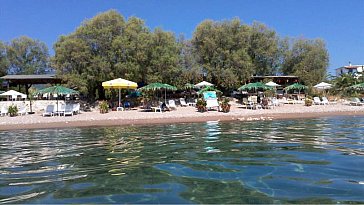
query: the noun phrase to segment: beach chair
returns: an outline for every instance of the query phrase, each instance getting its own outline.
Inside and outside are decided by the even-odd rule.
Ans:
[[[364,103],[363,103],[358,99],[360,98],[352,98],[350,102],[350,105],[355,106],[362,106]]]
[[[65,106],[65,110],[64,108],[63,114],[64,116],[68,115],[73,116],[74,112],[73,111],[73,104],[66,104]]]
[[[323,104],[319,97],[314,97],[313,100],[314,104],[317,105],[323,105]]]
[[[1,116],[4,116],[8,114],[8,107],[7,106],[3,106],[2,108],[1,106]]]
[[[54,107],[56,106],[52,105],[47,105],[43,113],[43,117],[46,116],[54,116]]]
[[[217,99],[206,99],[206,108],[209,110],[214,109],[212,108],[216,108],[219,112],[220,109],[220,106]]]
[[[185,100],[184,98],[180,98],[180,102],[181,106],[183,106],[187,107],[188,105]]]
[[[321,103],[324,105],[329,105],[329,101],[328,100],[326,97],[322,97],[322,99]]]
[[[80,104],[78,103],[74,104],[72,104],[73,106],[73,114],[79,114],[80,112]]]
[[[26,115],[27,114],[26,107],[25,106],[21,106],[18,111],[18,115]]]
[[[168,108],[171,110],[177,110],[177,108],[174,100],[169,100],[168,103]]]

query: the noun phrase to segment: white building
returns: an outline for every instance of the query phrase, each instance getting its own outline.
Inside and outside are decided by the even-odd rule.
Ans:
[[[336,69],[336,76],[339,76],[343,74],[347,74],[350,73],[356,75],[361,75],[363,73],[364,69],[364,65],[353,65],[349,64],[348,66],[344,66]]]

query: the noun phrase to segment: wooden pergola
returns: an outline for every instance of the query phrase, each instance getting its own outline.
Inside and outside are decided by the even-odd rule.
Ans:
[[[63,82],[61,78],[56,77],[55,74],[47,74],[45,75],[8,75],[1,77],[0,78],[8,82],[7,84],[8,88],[11,86],[24,86],[26,91],[26,95],[30,94],[29,93],[29,89],[32,85],[39,84],[59,84]]]

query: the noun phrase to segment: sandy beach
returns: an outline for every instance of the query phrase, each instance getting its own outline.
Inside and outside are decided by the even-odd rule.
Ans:
[[[214,110],[202,113],[198,112],[195,107],[179,107],[174,111],[159,113],[161,112],[145,112],[141,109],[137,109],[117,112],[113,111],[105,114],[101,114],[96,109],[91,112],[81,112],[80,114],[72,116],[61,116],[43,117],[41,112],[37,112],[36,114],[12,117],[6,116],[0,118],[0,130],[33,129],[60,128],[77,127],[95,127],[108,126],[152,124],[166,124],[194,122],[217,121],[243,121],[266,120],[288,119],[299,118],[314,118],[328,116],[335,116],[344,115],[355,116],[364,115],[364,106],[351,106],[342,104],[330,105],[315,105],[308,107],[301,104],[286,104],[282,106],[278,106],[273,109],[268,109],[254,110],[241,108],[238,103],[232,103],[231,110],[229,113],[223,113]]]

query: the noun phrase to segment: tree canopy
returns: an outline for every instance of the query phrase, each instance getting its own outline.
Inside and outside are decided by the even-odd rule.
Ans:
[[[44,74],[48,66],[49,58],[49,54],[47,46],[42,42],[38,40],[34,40],[26,36],[22,36],[11,41],[7,47],[6,52],[7,58],[9,62],[8,73],[17,74]]]

